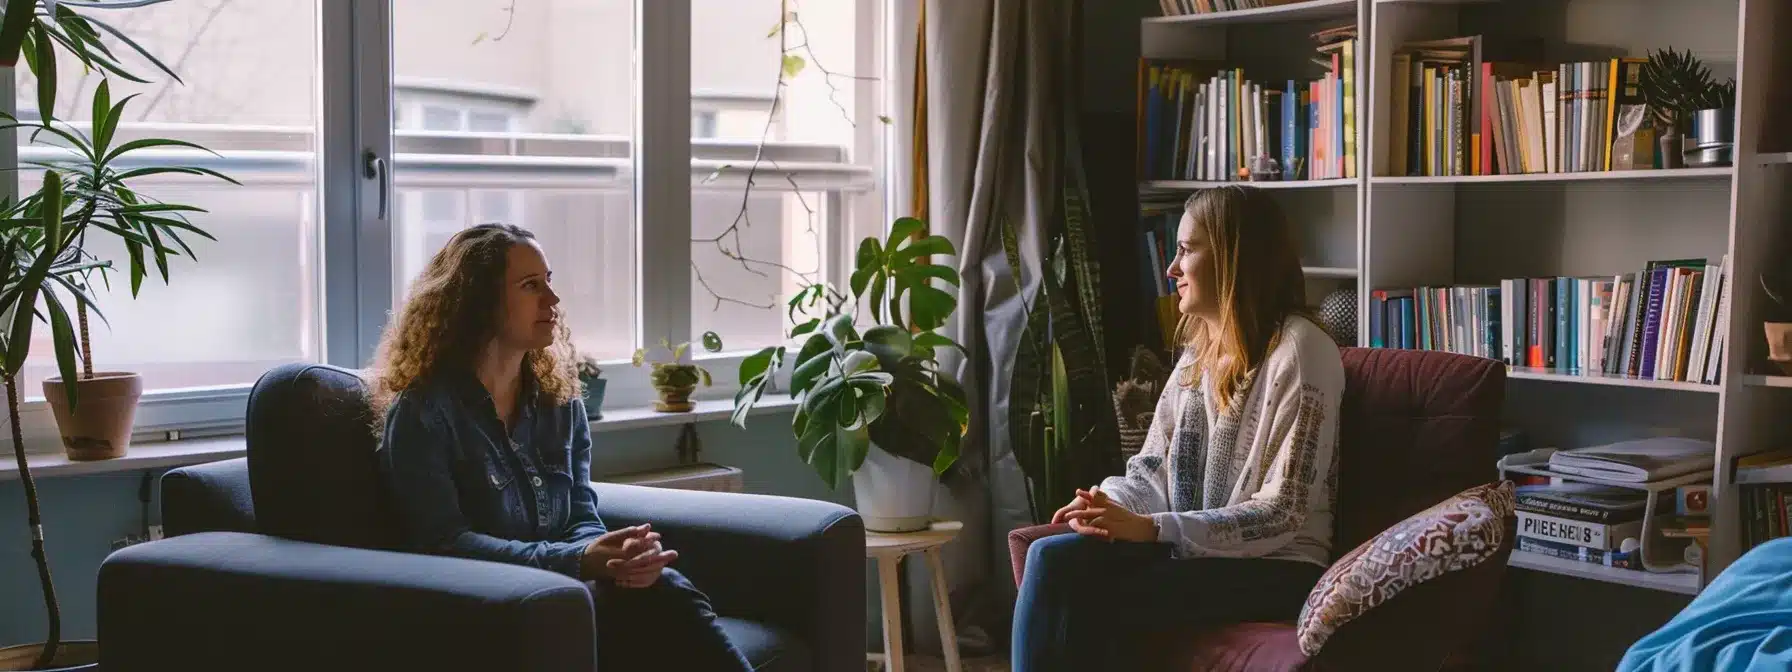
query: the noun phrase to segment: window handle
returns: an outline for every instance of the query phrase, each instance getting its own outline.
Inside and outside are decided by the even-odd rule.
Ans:
[[[377,180],[377,185],[379,197],[378,218],[383,220],[388,218],[390,181],[386,167],[386,162],[371,149],[366,149],[364,153],[364,178]]]

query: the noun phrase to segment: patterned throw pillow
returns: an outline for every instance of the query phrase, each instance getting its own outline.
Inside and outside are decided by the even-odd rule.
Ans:
[[[1337,629],[1408,588],[1448,573],[1474,567],[1494,555],[1503,543],[1508,520],[1514,513],[1514,489],[1510,480],[1473,487],[1396,524],[1333,563],[1309,595],[1296,626],[1301,652],[1313,656]]]

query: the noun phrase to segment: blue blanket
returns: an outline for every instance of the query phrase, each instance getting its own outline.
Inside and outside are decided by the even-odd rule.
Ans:
[[[1720,574],[1688,606],[1666,624],[1633,644],[1619,664],[1619,672],[1792,670],[1792,538],[1780,538],[1757,546]]]

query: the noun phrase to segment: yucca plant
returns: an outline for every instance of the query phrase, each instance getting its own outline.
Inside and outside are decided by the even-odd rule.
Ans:
[[[1709,69],[1690,50],[1682,52],[1669,47],[1652,53],[1641,67],[1639,84],[1648,103],[1659,124],[1679,136],[1688,132],[1693,114],[1699,110],[1730,108],[1734,106],[1735,84],[1733,79],[1720,83],[1716,81]]]
[[[48,620],[47,642],[23,647],[37,649],[34,668],[56,664],[61,643],[61,615],[45,552],[39,502],[27,460],[18,415],[18,378],[29,358],[34,325],[42,321],[50,328],[58,371],[64,381],[76,381],[77,368],[91,376],[91,349],[87,338],[89,313],[104,319],[92,298],[93,278],[106,282],[112,260],[95,258],[86,248],[89,233],[119,236],[127,253],[133,297],[152,264],[167,282],[169,257],[193,256],[184,235],[211,236],[185,220],[184,213],[203,211],[196,207],[160,202],[137,191],[130,183],[137,178],[168,173],[208,176],[235,182],[211,169],[181,166],[123,167],[139,149],[174,146],[204,149],[180,140],[154,139],[114,142],[128,99],[114,103],[110,98],[110,77],[146,83],[122,65],[121,52],[135,55],[178,82],[176,74],[131,38],[88,11],[140,8],[167,0],[6,0],[0,20],[0,68],[16,68],[22,54],[35,78],[40,120],[26,122],[6,115],[0,130],[29,129],[31,142],[46,140],[68,153],[67,159],[35,164],[44,171],[40,189],[26,197],[0,202],[0,373],[6,387],[13,448],[25,492],[33,558],[38,569]],[[60,58],[70,58],[100,76],[87,133],[53,118]],[[69,406],[79,403],[75,384],[64,386]]]
[[[791,343],[799,342],[789,386],[797,404],[792,427],[800,457],[836,490],[862,466],[873,444],[890,454],[930,467],[940,477],[955,463],[970,418],[964,391],[953,376],[940,370],[939,348],[964,349],[939,332],[958,305],[955,295],[932,284],[935,280],[957,287],[960,277],[952,267],[928,262],[928,257],[956,255],[955,247],[944,236],[928,235],[921,220],[905,217],[894,221],[886,238],[866,237],[858,248],[850,295],[822,282],[803,288],[788,303]],[[763,349],[742,361],[732,423],[744,428],[747,415],[774,382],[790,350],[782,345]],[[861,333],[853,309],[863,302],[873,323]]]

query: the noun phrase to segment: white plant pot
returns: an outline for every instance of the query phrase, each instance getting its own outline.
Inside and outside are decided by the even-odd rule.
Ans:
[[[926,529],[931,523],[934,477],[931,467],[889,453],[872,444],[862,465],[852,476],[856,507],[867,530],[875,532],[911,532]]]

